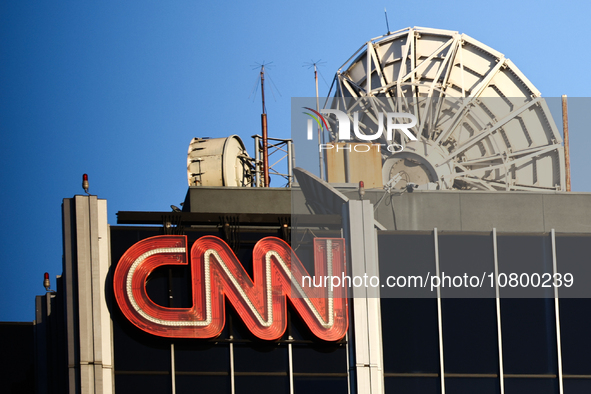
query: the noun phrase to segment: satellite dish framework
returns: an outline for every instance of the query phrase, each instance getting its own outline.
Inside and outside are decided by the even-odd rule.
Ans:
[[[410,129],[418,138],[414,142],[401,133],[394,133],[391,140],[387,140],[385,132],[376,142],[387,145],[400,143],[404,148],[402,152],[394,153],[382,148],[384,185],[397,175],[403,179],[393,185],[399,189],[411,182],[425,188],[487,190],[565,190],[564,154],[562,140],[546,104],[540,93],[509,59],[502,54],[472,38],[454,31],[415,27],[401,30],[371,40],[364,45],[338,70],[333,83],[337,90],[325,107],[345,111],[353,124],[354,113],[358,112],[359,131],[364,134],[374,134],[378,128],[380,113],[413,113],[418,121],[416,126]],[[337,140],[338,130],[336,119],[327,115],[332,142]],[[408,119],[399,119],[399,123],[409,123]]]

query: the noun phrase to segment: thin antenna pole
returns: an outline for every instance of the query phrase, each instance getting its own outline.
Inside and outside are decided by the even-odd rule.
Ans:
[[[263,155],[263,175],[264,173],[263,187],[269,187],[269,177],[268,154],[268,146],[267,123],[267,117],[265,104],[264,85],[264,63],[261,67],[260,75],[261,79],[261,86],[262,108],[261,120],[262,128],[262,133]]]
[[[265,100],[264,85],[264,64],[263,66],[262,64],[260,73],[261,83],[261,88],[262,106],[262,114],[266,114]]]
[[[389,35],[390,31],[388,19],[387,12],[386,8],[384,8],[385,16],[385,18],[387,26],[387,30],[388,30],[387,32]]]
[[[315,89],[316,87],[316,109],[318,112],[320,111],[319,104],[318,78],[317,71],[317,65],[318,64],[314,63]],[[319,162],[320,178],[324,181],[324,162],[322,149],[319,149]],[[318,140],[319,148],[322,143],[322,131],[320,125],[317,125],[318,136]]]
[[[319,111],[319,97],[318,86],[317,67],[315,62],[314,67],[315,82],[316,94],[316,110]]]
[[[567,95],[562,95],[562,110],[563,124],[564,144],[565,166],[566,178],[565,182],[566,184],[566,191],[569,192],[571,191],[571,182],[570,159],[569,137],[568,124],[568,116],[567,99]]]

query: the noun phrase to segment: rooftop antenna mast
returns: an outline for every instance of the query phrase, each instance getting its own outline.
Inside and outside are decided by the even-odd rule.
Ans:
[[[324,63],[319,60],[318,61],[305,64],[310,66],[308,68],[314,67],[315,86],[316,92],[316,110],[318,113],[320,109],[319,106],[319,101],[318,78],[318,71],[317,67]],[[320,178],[324,180],[324,162],[323,153],[321,149],[319,151],[319,160]],[[322,131],[320,126],[318,124],[317,128],[318,134],[318,141],[319,147],[322,143]]]
[[[259,75],[254,91],[258,89],[259,81],[261,86],[261,92],[262,108],[261,121],[262,135],[253,135],[255,146],[255,185],[258,187],[270,187],[271,180],[270,176],[280,176],[287,180],[286,186],[291,187],[293,180],[292,170],[294,166],[293,144],[291,139],[270,138],[268,134],[265,93],[265,80],[270,80],[271,84],[271,93],[275,99],[273,91],[273,85],[277,90],[277,94],[281,95],[268,71],[271,67],[273,62],[264,63],[257,63],[253,69],[259,69]],[[287,163],[287,167],[286,171],[278,168]],[[272,163],[277,157],[282,155],[276,162]]]
[[[262,108],[261,120],[262,132],[263,156],[263,187],[269,187],[269,174],[268,151],[268,143],[267,122],[267,118],[265,102],[265,92],[264,88],[265,72],[265,63],[261,64],[260,73],[261,86]]]
[[[385,9],[384,7],[385,17],[387,28],[387,34],[391,33],[390,32],[389,24],[388,19],[386,7]]]

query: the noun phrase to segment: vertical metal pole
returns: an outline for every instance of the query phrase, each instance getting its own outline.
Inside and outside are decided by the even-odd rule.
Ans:
[[[263,136],[262,135],[263,151],[263,178],[262,187],[269,187],[269,172],[268,155],[267,122],[267,118],[266,114],[262,114],[261,117],[262,126],[262,130]]]
[[[464,85],[465,87],[464,79],[464,75],[463,56],[463,44],[464,44],[463,40],[460,40],[459,47],[460,63],[461,75],[461,79],[462,99],[462,104],[465,97],[465,90]]]
[[[293,144],[292,140],[287,140],[287,145],[288,161],[287,165],[288,173],[288,187],[292,187],[293,181],[293,162],[294,158],[293,151]]]
[[[234,362],[233,342],[230,342],[229,347],[230,353],[230,367],[231,387],[231,394],[235,394],[235,383]],[[230,339],[230,341],[234,340],[232,335],[231,334]]]
[[[563,123],[564,145],[565,162],[566,182],[566,191],[569,192],[571,191],[571,184],[570,161],[569,134],[568,127],[568,118],[567,99],[567,95],[562,95],[562,111]]]
[[[558,286],[554,285],[554,289],[555,311],[557,347],[558,374],[559,382],[559,393],[562,394],[564,393],[563,386],[563,376],[562,361],[561,338],[560,316],[559,309],[559,305]],[[555,231],[553,228],[551,231],[552,254],[553,268],[553,277],[555,277],[558,272],[557,267],[556,248]]]
[[[261,168],[260,159],[261,161],[260,154],[260,139],[258,135],[254,135],[255,151],[255,171],[256,181],[255,185],[258,187],[261,187]]]
[[[441,287],[437,287],[437,300],[438,322],[439,347],[440,365],[441,394],[445,394],[445,375],[444,360],[443,341],[442,318],[441,291]],[[438,248],[438,233],[437,228],[434,228],[434,241],[435,255],[436,273],[437,277],[440,277],[439,257]]]
[[[347,394],[351,394],[351,380],[354,375],[355,371],[354,366],[353,368],[351,363],[350,356],[349,347],[350,343],[349,334],[347,331],[345,338],[346,343],[345,347],[346,353],[347,378],[347,388],[348,386]],[[350,310],[350,304],[349,306],[349,312]],[[352,316],[352,313],[350,313],[350,316]],[[343,235],[341,234],[341,237],[343,237]],[[341,228],[341,232],[342,233],[342,229]]]
[[[174,343],[171,343],[171,372],[172,390],[172,394],[176,394],[176,384],[175,365],[175,354]]]
[[[319,113],[319,98],[318,85],[317,70],[317,66],[315,62],[314,64],[315,85],[316,91],[316,109]],[[320,178],[324,181],[324,164],[323,153],[321,149],[319,149],[319,162]],[[317,125],[318,135],[318,140],[319,148],[322,143],[322,130],[320,125]]]
[[[293,365],[292,344],[290,341],[288,344],[289,372],[289,376],[290,394],[294,394],[294,386]],[[290,335],[287,340],[292,341],[293,339]]]
[[[264,65],[263,65],[260,72],[261,82],[262,106],[262,111],[261,118],[262,126],[263,160],[263,171],[264,175],[263,184],[264,187],[268,187],[269,185],[268,151],[267,120],[265,104],[264,87]]]
[[[495,275],[494,279],[496,299],[497,329],[498,341],[499,366],[500,394],[504,394],[504,364],[503,353],[502,336],[501,315],[500,294],[500,290],[498,284],[498,277],[499,273],[498,264],[498,260],[497,237],[496,228],[493,228],[493,247],[494,265]]]
[[[372,65],[372,62],[370,48],[373,44],[370,40],[368,43],[367,41],[367,48],[365,53],[366,55],[366,73],[367,71],[366,78],[366,94],[370,96],[371,88]]]
[[[172,341],[170,346],[171,364],[171,380],[172,394],[176,394],[176,384],[175,361],[175,353],[174,344]],[[169,308],[172,308],[174,306],[173,297],[173,279],[172,270],[173,269],[169,268],[168,273],[168,294],[169,298],[168,300]]]

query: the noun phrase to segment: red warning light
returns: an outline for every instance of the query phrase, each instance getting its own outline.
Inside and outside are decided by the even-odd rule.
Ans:
[[[364,183],[363,181],[359,181],[359,191],[360,199],[364,199],[363,198],[365,194]]]
[[[82,186],[85,192],[88,193],[89,185],[88,179],[88,175],[87,174],[83,174],[83,179]]]
[[[45,272],[44,275],[44,279],[43,284],[47,291],[49,291],[50,287],[50,284],[49,273]]]

